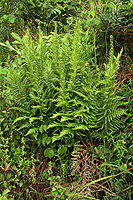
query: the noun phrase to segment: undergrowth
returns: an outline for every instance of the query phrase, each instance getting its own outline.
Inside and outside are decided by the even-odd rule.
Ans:
[[[15,33],[11,33],[15,40],[11,45],[8,41],[0,45],[7,47],[12,51],[16,52],[15,60],[11,58],[6,63],[5,71],[1,70],[2,77],[1,82],[1,133],[0,176],[2,183],[1,189],[2,197],[6,197],[21,199],[46,199],[50,197],[56,199],[88,199],[86,198],[95,199],[131,199],[132,194],[131,190],[132,186],[128,178],[132,178],[132,158],[133,154],[132,135],[132,105],[127,104],[133,100],[131,96],[122,95],[120,90],[116,93],[117,83],[115,82],[122,52],[122,50],[114,57],[113,44],[113,36],[110,36],[110,52],[108,62],[103,71],[99,70],[96,60],[96,53],[94,46],[88,38],[88,31],[81,36],[81,28],[77,20],[73,33],[68,33],[64,36],[57,33],[57,26],[55,26],[55,30],[50,36],[44,36],[39,29],[36,41],[31,38],[29,29],[23,38]],[[83,157],[83,162],[79,164],[79,174],[70,175],[71,168],[68,166],[73,164],[71,152],[79,152],[74,146],[79,140],[86,148],[84,153],[80,152]],[[80,189],[90,185],[94,183],[96,188],[90,189],[86,196],[85,190],[81,192]],[[85,162],[95,167],[90,168],[86,168],[86,175],[82,172],[84,160]],[[96,173],[100,171],[101,177],[96,176],[97,180],[93,180],[91,174]],[[65,178],[68,183],[68,188],[63,186]],[[81,157],[76,156],[77,162],[81,161]],[[99,192],[97,182],[101,184]],[[76,185],[71,188],[75,179]],[[84,179],[85,176],[91,177],[90,179]],[[85,184],[79,187],[83,180]],[[99,169],[94,169],[97,165]],[[127,123],[128,129],[125,128]],[[129,82],[129,87],[132,87]],[[94,159],[96,163],[93,163]]]

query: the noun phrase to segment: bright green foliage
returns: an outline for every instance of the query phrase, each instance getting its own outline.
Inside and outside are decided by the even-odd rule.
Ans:
[[[95,120],[96,104],[94,94],[95,94],[94,87],[95,89],[94,80],[95,80],[89,66],[89,61],[91,64],[91,46],[86,44],[86,43],[82,45],[79,33],[80,29],[78,23],[75,29],[74,38],[69,39],[69,35],[67,35],[59,42],[56,28],[52,37],[45,42],[41,32],[39,35],[38,43],[34,44],[28,33],[22,39],[14,33],[11,34],[18,40],[13,43],[15,44],[19,43],[23,44],[22,49],[14,49],[8,42],[0,45],[6,46],[12,50],[14,50],[19,54],[8,70],[7,77],[7,86],[9,93],[9,97],[16,107],[11,108],[22,112],[13,123],[16,123],[19,130],[23,129],[27,130],[27,135],[31,135],[36,139],[38,139],[38,144],[49,145],[50,143],[60,139],[65,135],[69,138],[70,136],[74,137],[74,133],[82,135],[85,130],[89,131],[89,129],[95,127]],[[54,111],[55,110],[60,120],[56,119],[58,121],[51,124],[52,119],[54,119],[56,115]],[[55,127],[51,136],[51,130],[46,131],[48,126]]]
[[[58,64],[60,72],[57,78],[58,85],[57,85],[56,89],[58,92],[57,98],[55,100],[57,109],[55,114],[53,114],[52,119],[54,119],[54,123],[50,124],[48,128],[53,128],[54,132],[54,136],[52,138],[52,142],[63,138],[64,137],[68,139],[74,137],[75,133],[79,135],[85,134],[85,131],[89,132],[90,128],[95,128],[95,121],[96,121],[95,117],[97,109],[95,98],[96,89],[94,84],[95,78],[94,74],[90,71],[89,63],[91,63],[91,51],[89,52],[89,46],[91,49],[91,45],[87,46],[81,43],[80,34],[78,24],[75,28],[74,36],[73,41],[71,47],[66,35],[64,39],[64,45],[59,48],[59,59]]]
[[[132,14],[133,0],[92,0],[88,1],[78,0],[73,1],[51,0],[25,0],[21,1],[0,0],[0,40],[2,47],[0,51],[0,165],[0,199],[32,199],[36,198],[41,199],[80,199],[90,199],[94,198],[103,199],[132,199],[133,134],[133,116],[132,95],[133,91],[132,76],[132,29],[133,25]],[[89,162],[89,170],[85,167],[86,172],[89,182],[84,183],[82,173],[71,175],[69,165],[72,161],[71,156],[73,149],[80,155],[80,148],[73,145],[82,143],[88,147],[85,156],[85,163]],[[89,185],[92,195],[82,196],[78,193],[79,184],[86,193],[85,184]],[[100,192],[94,191],[95,185],[99,180],[102,187]],[[76,158],[82,172],[83,167],[82,158],[77,156]],[[70,187],[63,187],[68,183],[72,184]],[[72,191],[73,184],[73,181],[77,183]],[[47,190],[42,192],[43,185]],[[110,180],[104,180],[108,175]],[[48,167],[45,165],[50,160]],[[96,162],[96,168],[92,165]],[[25,33],[28,26],[29,28],[26,34]],[[105,164],[101,166],[101,161]]]
[[[111,41],[110,56],[109,61],[107,65],[105,65],[104,79],[102,80],[101,81],[101,86],[99,95],[99,112],[97,118],[98,116],[98,125],[99,129],[101,129],[104,135],[111,134],[116,131],[119,130],[121,123],[122,125],[121,116],[125,114],[126,116],[126,111],[122,108],[120,107],[125,104],[124,103],[120,101],[124,98],[115,94],[115,88],[117,84],[115,82],[117,70],[119,69],[119,60],[122,53],[122,49],[120,53],[117,57],[114,56],[113,43],[113,38],[111,35]]]
[[[91,60],[92,49],[91,45],[84,40],[83,43],[80,36],[80,27],[77,21],[74,31],[73,38],[69,38],[69,34],[59,39],[56,26],[55,31],[52,36],[44,37],[40,31],[37,43],[32,40],[28,32],[22,39],[14,33],[12,33],[13,37],[18,40],[13,44],[21,43],[23,47],[15,49],[7,42],[1,45],[9,47],[11,50],[15,50],[19,55],[18,56],[11,65],[7,73],[7,89],[9,97],[14,105],[12,109],[18,110],[20,113],[14,122],[18,128],[18,130],[25,130],[27,136],[29,135],[36,139],[38,144],[49,145],[51,149],[51,144],[58,140],[63,140],[67,142],[76,135],[90,137],[91,142],[92,144],[92,133],[99,131],[100,137],[116,132],[119,128],[121,123],[120,119],[122,115],[126,114],[125,110],[117,107],[122,106],[121,102],[122,98],[116,95],[114,91],[116,84],[114,83],[119,64],[119,59],[122,52],[117,57],[114,57],[113,48],[113,39],[111,39],[111,45],[109,62],[105,66],[104,79],[92,66],[92,58]],[[53,148],[51,150],[50,159],[54,154]]]
[[[17,51],[21,55],[14,62],[8,71],[7,78],[8,90],[10,90],[10,94],[9,98],[18,106],[13,109],[17,110],[24,113],[13,122],[18,123],[21,121],[26,121],[19,126],[19,130],[26,128],[27,132],[26,136],[27,135],[33,135],[36,140],[38,135],[39,133],[40,135],[39,139],[43,138],[43,133],[44,135],[48,124],[50,120],[49,118],[51,110],[49,109],[53,109],[50,99],[54,97],[54,91],[51,86],[52,73],[51,64],[49,61],[49,56],[47,51],[46,53],[46,45],[43,41],[41,32],[39,38],[39,40],[37,48],[28,33],[23,37],[21,43],[23,44],[23,48]],[[18,63],[21,63],[20,67],[19,68]],[[40,145],[41,139],[39,143]]]
[[[0,140],[2,153],[0,162],[3,172],[7,169],[14,170],[18,175],[14,177],[11,173],[7,173],[8,182],[12,190],[12,179],[19,187],[23,187],[27,180],[35,184],[35,174],[31,172],[31,165],[34,172],[35,164],[33,149],[37,155],[42,154],[52,160],[59,164],[60,174],[64,176],[67,169],[70,158],[69,148],[75,144],[76,139],[76,135],[85,142],[87,141],[92,146],[91,150],[96,151],[97,155],[93,154],[93,156],[100,158],[106,162],[111,162],[120,169],[126,168],[132,165],[132,135],[131,131],[132,115],[132,102],[131,93],[126,91],[132,88],[131,80],[124,88],[124,95],[125,99],[121,97],[122,93],[115,90],[117,86],[115,82],[119,65],[119,61],[122,51],[115,58],[113,47],[113,38],[111,35],[110,47],[111,45],[108,61],[105,65],[105,69],[101,72],[98,68],[97,61],[96,43],[91,41],[89,28],[84,34],[78,20],[73,31],[69,32],[65,35],[58,35],[57,30],[57,26],[55,26],[55,31],[48,36],[44,36],[39,29],[38,36],[35,41],[31,38],[29,29],[26,35],[22,38],[13,31],[12,36],[15,40],[11,45],[9,41],[0,44],[5,48],[6,47],[15,52],[16,56],[6,63],[6,69],[0,68],[1,78],[1,89],[0,93],[2,101],[0,105],[1,113],[1,136]],[[53,176],[52,173],[53,168],[48,168],[50,175],[44,170],[41,177],[42,180],[53,187],[49,196],[59,197],[58,188],[62,199],[69,195],[72,199],[74,195],[67,191],[66,195],[64,189],[58,187],[58,181],[54,181],[61,176]],[[122,185],[126,179],[123,173],[120,180],[116,179],[110,181],[112,188],[118,195],[129,183],[124,186]],[[105,166],[100,168],[104,176],[116,174],[113,167],[109,168]],[[2,182],[2,192],[7,188],[7,183],[4,176],[0,175]],[[30,187],[26,188],[27,195],[30,199]],[[27,159],[26,150],[31,151],[31,156]],[[28,173],[32,173],[32,177],[25,179]],[[101,138],[99,146],[96,143],[100,141],[95,137]],[[130,114],[127,116],[126,109]],[[35,151],[37,146],[39,152]],[[123,160],[128,162],[125,165]],[[125,122],[128,124],[126,128]],[[24,174],[24,178],[20,177]],[[127,100],[129,104],[125,103]]]

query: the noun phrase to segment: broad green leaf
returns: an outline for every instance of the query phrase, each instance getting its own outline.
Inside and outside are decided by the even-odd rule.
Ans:
[[[42,124],[39,128],[39,130],[42,134],[43,132],[43,126]]]
[[[20,42],[22,41],[20,36],[16,33],[12,32],[11,34],[14,38]]]
[[[52,148],[54,148],[56,145],[56,143],[51,143],[49,146]]]
[[[3,191],[2,196],[3,196],[10,192],[10,191],[11,190],[7,189]]]
[[[42,138],[40,136],[37,141],[38,146],[40,146],[42,143]]]
[[[19,185],[21,188],[23,184],[22,180],[19,184]]]
[[[10,23],[14,23],[16,18],[12,13],[11,15],[10,13],[9,18]]]
[[[105,149],[105,153],[110,153],[112,151],[110,149],[106,148]]]
[[[55,154],[53,149],[51,148],[47,148],[44,152],[44,156],[47,157],[49,157],[51,159]]]
[[[49,136],[45,133],[46,134],[43,134],[42,139],[42,143],[45,147],[46,144],[46,141],[48,137]]]
[[[58,140],[59,140],[59,135],[55,134],[52,138],[52,143],[53,143]]]
[[[46,142],[48,146],[51,142],[51,137],[48,137],[46,141]]]

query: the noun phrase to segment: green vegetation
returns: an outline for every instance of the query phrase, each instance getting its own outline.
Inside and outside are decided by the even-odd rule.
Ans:
[[[0,3],[0,20],[1,24],[0,31],[0,56],[0,168],[0,200],[12,199],[25,199],[29,200],[40,199],[56,200],[65,199],[73,200],[82,199],[94,199],[131,200],[133,196],[133,116],[133,97],[132,42],[132,31],[133,27],[132,12],[133,2],[124,0],[115,1],[105,0],[74,1],[50,0],[45,1],[41,0],[36,1],[32,0],[24,1],[8,1],[2,0]]]

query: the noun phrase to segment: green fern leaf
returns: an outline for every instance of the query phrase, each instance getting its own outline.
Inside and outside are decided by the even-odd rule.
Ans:
[[[14,120],[13,124],[17,123],[16,122],[24,120],[30,118],[28,116],[24,116],[22,117],[18,117],[18,118]]]

